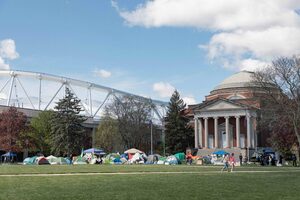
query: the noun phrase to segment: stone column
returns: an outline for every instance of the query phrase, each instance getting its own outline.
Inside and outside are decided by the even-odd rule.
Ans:
[[[219,144],[218,139],[219,141],[218,134],[218,117],[214,117],[214,147],[217,148],[219,147],[218,142]]]
[[[194,130],[195,144],[195,148],[199,148],[199,140],[198,135],[199,137],[198,128],[198,118],[194,118]]]
[[[256,138],[256,135],[254,126],[256,122],[256,118],[254,117],[252,117],[251,132],[252,136],[251,137],[251,145],[254,149],[256,146],[256,140],[255,142]]]
[[[247,148],[251,148],[251,117],[248,113],[246,117],[247,121]]]
[[[204,147],[207,148],[208,148],[208,118],[206,117],[205,116],[204,121],[205,134],[204,139],[205,142]]]
[[[236,147],[239,148],[240,148],[240,116],[235,116],[236,120]]]
[[[198,119],[199,125],[199,147],[202,148],[203,146],[203,137],[202,139],[203,132],[203,128],[202,119],[200,118]]]
[[[225,118],[225,124],[226,138],[226,148],[230,148],[230,144],[229,133],[229,118],[231,117],[227,116]]]

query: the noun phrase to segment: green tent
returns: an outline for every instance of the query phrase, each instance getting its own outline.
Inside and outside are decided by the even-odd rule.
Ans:
[[[37,156],[33,156],[35,157],[29,157],[24,159],[23,164],[26,165],[36,165],[37,163],[36,162]]]
[[[57,161],[57,157],[56,157],[52,155],[51,155],[46,158],[50,164],[58,164]]]
[[[180,153],[176,153],[175,156],[178,160],[182,162],[183,161],[185,161],[185,154],[181,152]]]
[[[64,165],[68,164],[65,158],[61,157],[59,157],[55,160],[57,160],[57,164]]]
[[[72,163],[75,164],[87,164],[87,162],[85,158],[86,157],[78,156],[74,162]]]

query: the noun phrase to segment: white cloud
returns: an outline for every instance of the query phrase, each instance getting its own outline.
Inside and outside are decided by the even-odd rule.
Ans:
[[[3,69],[8,70],[9,69],[9,65],[5,63],[3,59],[0,57],[0,69]]]
[[[16,51],[16,48],[15,41],[11,39],[6,39],[1,41],[0,42],[0,55],[3,59],[4,58],[12,60],[15,59],[19,57],[19,55]]]
[[[259,60],[251,59],[245,59],[241,61],[238,65],[240,68],[242,70],[255,71],[259,69],[263,68],[270,65],[272,63],[264,62]]]
[[[196,104],[196,99],[193,97],[182,97],[183,100],[187,105],[191,105]]]
[[[1,41],[0,42],[0,69],[4,69],[8,70],[10,68],[8,64],[6,62],[5,64],[5,60],[13,60],[19,57],[19,55],[16,50],[16,48],[15,41],[11,39],[6,39]]]
[[[296,13],[293,10],[300,7],[299,1],[295,0],[243,0],[243,4],[238,0],[158,0],[153,1],[148,1],[144,4],[139,5],[134,11],[120,11],[120,15],[125,19],[128,24],[149,27],[172,26],[193,27],[216,30],[233,30],[239,28],[257,28],[275,25],[292,25],[299,24],[299,20]]]
[[[300,17],[299,13],[300,5],[300,0],[243,0],[243,3],[239,0],[157,0],[153,1],[146,1],[146,3],[138,5],[135,10],[127,11],[118,8],[115,2],[114,6],[129,26],[159,27],[163,26],[184,27],[196,27],[194,28],[210,31],[213,35],[208,43],[199,45],[207,51],[208,57],[211,61],[221,62],[224,67],[236,70],[240,70],[245,68],[245,66],[237,66],[237,64],[249,63],[249,60],[257,60],[256,64],[261,63],[269,62],[273,59],[280,56],[288,56],[300,54]]]
[[[170,84],[171,83],[161,82],[157,82],[159,83],[154,83],[153,86],[153,90],[158,93],[159,96],[163,98],[170,97],[171,97],[174,91],[175,91],[175,87]]]
[[[102,78],[107,78],[111,77],[112,73],[109,71],[102,69],[98,70],[100,69],[96,69],[94,72],[96,75]]]

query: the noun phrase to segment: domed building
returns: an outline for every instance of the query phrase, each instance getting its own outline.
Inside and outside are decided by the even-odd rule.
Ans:
[[[210,92],[210,94],[205,97],[205,101],[199,104],[188,107],[192,110],[194,118],[195,136],[195,148],[203,149],[206,155],[210,153],[209,148],[212,152],[217,149],[225,149],[229,152],[233,152],[240,153],[244,150],[249,149],[253,149],[258,146],[258,140],[256,128],[257,126],[257,117],[260,106],[260,102],[256,95],[259,90],[253,82],[253,72],[246,71],[242,71],[232,75],[223,81]]]

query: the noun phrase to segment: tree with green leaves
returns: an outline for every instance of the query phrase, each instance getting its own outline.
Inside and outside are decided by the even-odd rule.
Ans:
[[[80,101],[71,91],[68,87],[65,88],[65,94],[64,98],[59,100],[54,108],[56,112],[53,115],[51,122],[51,151],[56,155],[66,154],[69,155],[75,153],[79,153],[81,148],[83,147],[83,142],[85,138],[85,130],[82,124],[87,119],[79,113],[83,110],[80,105]]]
[[[114,152],[122,150],[124,147],[118,128],[118,124],[117,120],[112,118],[108,115],[105,115],[101,120],[101,122],[98,127],[96,132],[95,141],[95,145],[103,149],[108,152]]]
[[[167,114],[165,122],[165,135],[166,149],[168,153],[184,152],[187,148],[192,146],[193,142],[193,132],[192,128],[188,125],[189,120],[188,118],[184,116],[183,111],[185,110],[186,106],[184,102],[180,97],[179,91],[175,90],[171,97],[169,102]]]
[[[22,141],[20,141],[21,145],[25,148],[33,151],[37,151],[42,153],[45,155],[49,155],[51,151],[50,137],[51,135],[51,121],[53,117],[54,113],[54,111],[42,111],[35,117],[31,119],[28,131],[22,133],[21,138],[22,136]]]

